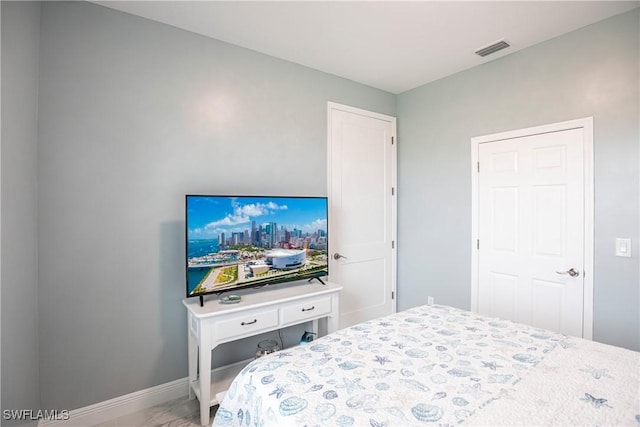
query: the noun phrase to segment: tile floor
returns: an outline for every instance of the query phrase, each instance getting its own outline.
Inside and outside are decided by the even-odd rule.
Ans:
[[[130,414],[98,424],[92,427],[200,427],[200,417],[198,399],[189,400],[185,397]],[[211,407],[211,421],[218,406]]]

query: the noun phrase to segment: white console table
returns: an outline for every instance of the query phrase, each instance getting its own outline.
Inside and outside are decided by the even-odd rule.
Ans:
[[[189,398],[199,398],[201,422],[203,426],[209,424],[210,407],[219,403],[215,394],[227,389],[233,377],[228,377],[219,383],[212,382],[211,362],[213,349],[220,344],[313,320],[313,332],[318,333],[318,319],[326,319],[326,334],[338,330],[339,310],[339,292],[343,287],[327,281],[325,286],[316,281],[300,283],[272,285],[258,290],[242,290],[234,293],[242,296],[242,302],[235,304],[220,304],[218,297],[208,299],[201,308],[198,298],[183,299],[183,303],[188,311],[188,355],[189,377]]]

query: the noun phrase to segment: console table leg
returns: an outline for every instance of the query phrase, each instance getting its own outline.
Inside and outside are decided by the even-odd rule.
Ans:
[[[339,306],[339,295],[332,295],[332,310],[331,314],[327,318],[327,334],[335,332],[339,329],[339,316],[340,311]]]
[[[193,400],[196,396],[193,390],[193,385],[197,378],[198,354],[198,346],[195,338],[189,335],[188,342],[188,367],[189,373],[188,377],[189,381],[188,394],[189,400]]]
[[[200,383],[200,410],[201,426],[208,426],[210,422],[211,388],[211,358],[212,350],[209,342],[202,342],[199,351]]]

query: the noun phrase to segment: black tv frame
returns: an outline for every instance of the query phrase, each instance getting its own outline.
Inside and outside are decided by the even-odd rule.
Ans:
[[[207,194],[185,194],[185,201],[185,278],[186,298],[198,297],[200,306],[204,306],[204,297],[207,295],[220,295],[227,292],[236,291],[244,289],[256,289],[278,284],[289,283],[306,280],[310,282],[316,279],[323,285],[327,285],[321,278],[329,275],[329,208],[327,196],[300,196],[280,195],[276,196],[252,195]],[[243,198],[266,199],[282,198],[291,199],[324,199],[327,224],[327,262],[326,271],[321,274],[312,274],[294,278],[278,278],[276,277],[269,281],[257,283],[248,283],[224,289],[210,291],[193,295],[189,293],[189,282],[188,278],[189,272],[189,260],[188,251],[189,247],[188,200],[191,197],[198,197]]]

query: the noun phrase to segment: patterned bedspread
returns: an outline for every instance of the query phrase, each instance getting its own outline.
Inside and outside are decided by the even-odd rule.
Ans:
[[[636,425],[640,424],[639,353],[562,335],[445,306],[423,306],[347,328],[304,345],[281,351],[253,361],[236,377],[216,414],[213,426],[225,426],[377,426],[450,425]]]

